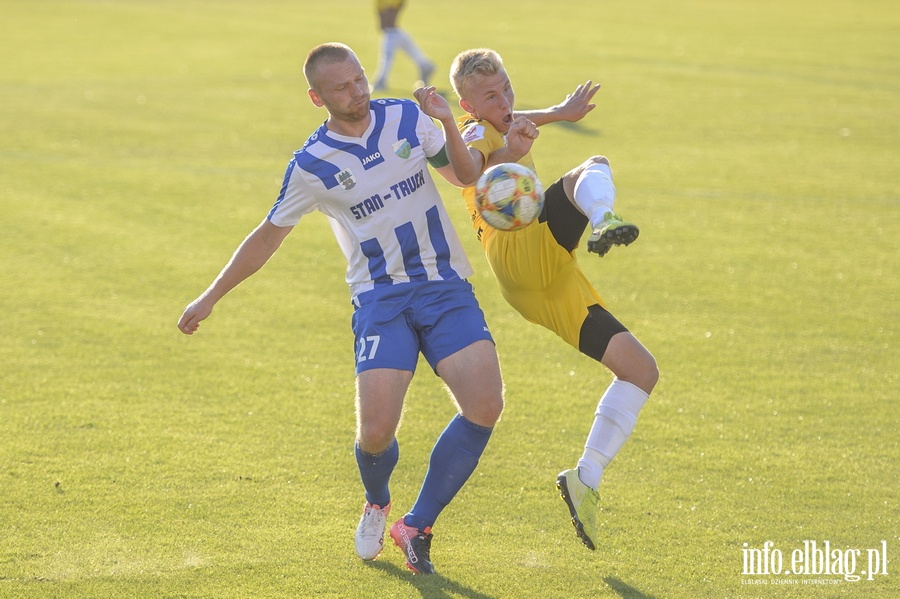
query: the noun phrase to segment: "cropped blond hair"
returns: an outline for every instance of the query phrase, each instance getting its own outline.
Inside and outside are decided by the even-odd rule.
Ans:
[[[467,91],[468,84],[475,76],[488,76],[495,75],[504,69],[501,57],[496,51],[486,48],[478,48],[465,51],[456,56],[451,66],[450,79],[453,88],[459,98],[464,98]]]

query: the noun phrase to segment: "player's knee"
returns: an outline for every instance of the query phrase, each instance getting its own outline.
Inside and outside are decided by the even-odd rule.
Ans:
[[[499,420],[504,408],[504,402],[502,389],[498,389],[485,396],[481,403],[481,416],[485,423],[482,425],[488,426],[487,422],[489,421],[491,426]]]
[[[499,420],[505,405],[504,402],[502,390],[500,390],[491,395],[491,396],[486,402],[486,417],[490,419],[494,424]]]
[[[608,158],[602,155],[595,155],[590,157],[569,173],[576,178],[581,175],[582,172],[591,167],[598,164],[602,164],[611,168]]]
[[[638,376],[638,380],[635,384],[649,395],[655,387],[659,379],[660,374],[656,360],[652,355],[648,355],[648,359],[641,366]]]
[[[655,359],[651,354],[647,353],[641,359],[632,361],[627,370],[617,377],[636,386],[649,395],[655,387],[659,379],[659,370]]]
[[[491,427],[499,420],[504,408],[502,387],[495,389],[485,389],[478,397],[472,398],[464,403],[460,402],[461,411],[464,417],[478,425],[487,427]]]
[[[357,442],[362,450],[368,453],[374,455],[380,454],[389,447],[395,436],[396,428],[385,423],[373,422],[365,423],[360,424],[357,436]]]
[[[569,193],[571,198],[574,191],[574,187],[582,173],[588,168],[597,164],[603,164],[611,169],[610,162],[605,156],[600,155],[596,155],[589,158],[568,172],[563,178],[567,193]]]
[[[592,165],[597,164],[604,164],[610,167],[610,163],[607,157],[600,155],[596,155],[591,157],[584,163],[583,168],[586,168]]]

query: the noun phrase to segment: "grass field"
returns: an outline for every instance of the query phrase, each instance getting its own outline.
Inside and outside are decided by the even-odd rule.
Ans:
[[[491,599],[495,598],[900,597],[900,433],[898,319],[900,296],[900,7],[887,0],[548,2],[412,0],[401,22],[439,65],[441,87],[456,52],[486,44],[503,53],[521,108],[547,107],[589,78],[602,83],[597,110],[577,125],[545,127],[534,152],[540,175],[548,183],[589,155],[603,152],[613,161],[620,211],[643,228],[639,242],[599,260],[580,252],[582,265],[612,309],[656,355],[663,376],[631,439],[603,477],[602,547],[591,553],[578,543],[553,485],[557,472],[575,464],[608,375],[549,333],[524,322],[501,298],[453,188],[441,186],[477,271],[473,281],[498,343],[507,389],[507,408],[477,472],[435,526],[434,577],[413,577],[393,546],[371,565],[355,558],[352,539],[363,498],[351,446],[354,433],[352,347],[343,257],[319,214],[305,219],[266,268],[224,300],[198,336],[189,339],[174,328],[183,307],[203,289],[272,204],[289,156],[325,117],[307,99],[299,68],[309,48],[322,41],[346,41],[373,73],[379,40],[371,2],[0,0],[0,521],[0,597],[366,597]],[[421,364],[408,400],[392,490],[397,514],[413,503],[432,443],[454,411],[437,379]],[[785,571],[812,541],[838,552],[840,574],[747,574],[746,555],[782,556]],[[415,72],[404,56],[397,57],[391,94],[409,97]],[[488,5],[498,17],[494,26],[470,17]]]

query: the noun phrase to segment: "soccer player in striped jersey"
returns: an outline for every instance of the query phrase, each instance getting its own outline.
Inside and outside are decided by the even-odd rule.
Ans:
[[[456,185],[471,182],[477,176],[446,100],[439,97],[420,98],[423,108],[442,122],[443,133],[415,102],[404,100],[370,100],[368,81],[356,55],[344,44],[329,43],[312,48],[303,67],[312,103],[328,112],[327,121],[313,133],[289,163],[280,194],[263,222],[244,240],[211,286],[186,308],[177,326],[186,334],[192,334],[224,295],[262,267],[302,217],[316,209],[326,215],[348,263],[346,276],[353,308],[352,327],[355,336],[357,433],[355,452],[366,498],[355,539],[357,555],[364,560],[374,560],[381,552],[391,501],[389,482],[400,452],[396,436],[405,396],[421,353],[452,394],[458,410],[434,445],[425,477],[413,507],[392,525],[390,535],[405,554],[409,569],[428,574],[434,571],[430,558],[431,530],[438,516],[474,471],[503,408],[501,375],[493,340],[467,277],[473,272],[430,174],[428,164]]]
[[[593,156],[546,188],[544,209],[538,219],[523,229],[512,231],[495,230],[483,220],[474,207],[474,187],[468,186],[462,191],[480,241],[505,299],[529,321],[545,326],[581,352],[605,365],[616,376],[600,399],[578,467],[560,473],[556,483],[568,507],[579,538],[592,550],[597,546],[598,487],[605,468],[617,454],[634,429],[640,411],[659,378],[655,359],[626,327],[611,314],[579,266],[574,253],[589,223],[592,229],[586,249],[602,256],[614,245],[628,245],[637,237],[638,228],[618,218],[613,209],[615,193],[609,161],[603,156]],[[590,102],[599,87],[587,82],[558,105],[547,109],[524,112],[514,110],[514,90],[499,55],[491,49],[474,49],[459,54],[452,64],[450,80],[467,114],[457,122],[479,173],[496,164],[515,161],[535,170],[530,151],[541,125],[556,121],[578,121],[596,106]]]

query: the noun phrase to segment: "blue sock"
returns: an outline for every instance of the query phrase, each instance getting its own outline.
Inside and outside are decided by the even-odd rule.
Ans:
[[[366,499],[371,505],[377,505],[383,509],[390,501],[389,480],[399,458],[399,444],[395,438],[390,446],[380,454],[374,455],[364,452],[357,444],[354,449],[362,481],[365,489]]]
[[[418,497],[413,507],[404,518],[404,523],[421,531],[432,526],[440,513],[459,491],[475,469],[492,433],[492,427],[479,426],[458,415],[450,422],[437,441],[432,451],[428,470]]]

